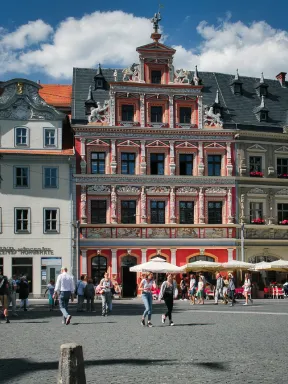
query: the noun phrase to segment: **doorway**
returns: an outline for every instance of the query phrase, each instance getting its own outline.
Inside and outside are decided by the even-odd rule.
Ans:
[[[137,264],[137,258],[133,256],[124,256],[122,259],[121,263],[122,271],[122,296],[125,297],[135,297],[137,294],[136,290],[137,282],[137,276],[135,272],[130,272],[129,268]]]

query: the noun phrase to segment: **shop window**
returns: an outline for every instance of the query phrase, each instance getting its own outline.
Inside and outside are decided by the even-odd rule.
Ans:
[[[161,84],[161,78],[162,74],[161,71],[157,70],[152,70],[151,73],[151,83],[156,84]]]
[[[193,224],[194,222],[194,203],[192,200],[191,202],[187,201],[180,201],[179,204],[179,208],[180,224]]]
[[[151,122],[158,123],[162,123],[163,117],[163,110],[162,106],[151,106]]]
[[[129,201],[122,200],[121,203],[121,223],[126,224],[136,224],[136,201],[134,200],[127,200]]]
[[[126,104],[122,105],[122,110],[121,117],[122,121],[133,122],[134,120],[134,106],[132,105],[124,105]]]
[[[61,272],[62,261],[62,257],[43,257],[45,258],[41,258],[41,293],[44,294],[46,290],[48,282],[49,283],[52,279],[56,284],[56,281]]]
[[[208,155],[208,176],[220,176],[221,174],[221,155]]]
[[[99,284],[101,280],[104,276],[104,273],[107,272],[107,258],[103,256],[96,256],[91,259],[91,271],[92,279],[94,280],[94,284]]]
[[[282,223],[282,221],[287,220],[288,220],[288,203],[278,203],[277,205],[278,219],[278,223]]]
[[[286,178],[288,175],[288,158],[277,158],[277,173],[278,177],[282,177],[283,175],[287,175]]]
[[[92,200],[91,203],[91,224],[106,224],[106,218],[107,204],[106,200]]]
[[[129,175],[135,174],[135,153],[121,153],[121,174],[131,174]]]
[[[95,152],[91,153],[91,173],[94,174],[105,174],[105,157],[106,153],[104,152]]]
[[[180,107],[180,123],[187,124],[191,124],[191,108],[189,107]]]
[[[21,276],[25,276],[28,282],[29,286],[29,292],[33,292],[33,258],[26,257],[24,258],[12,258],[12,275],[16,275],[16,279],[20,282]]]
[[[190,175],[190,177],[193,173],[193,155],[191,154],[180,154],[179,157],[179,163],[180,167],[179,171],[180,175]]]
[[[15,229],[15,233],[30,233],[31,231],[30,209],[31,208],[15,208],[15,223],[14,221]]]
[[[200,256],[194,256],[190,258],[189,259],[189,263],[192,263],[198,261],[204,261],[215,262],[214,258],[208,256],[202,255],[198,255]]]
[[[165,201],[151,201],[151,224],[165,224]]]
[[[165,154],[152,153],[150,156],[150,169],[151,175],[164,175],[165,165]]]
[[[44,233],[59,233],[60,231],[60,212],[58,208],[44,208]]]
[[[252,172],[261,172],[262,170],[262,157],[260,156],[250,156],[249,159],[250,174]]]
[[[57,188],[58,186],[58,167],[44,167],[44,173],[43,171],[44,181],[43,179],[44,188]]]
[[[15,166],[14,169],[14,187],[17,188],[29,188],[29,167],[21,167]]]
[[[254,202],[250,202],[250,222],[252,222],[254,220],[263,219],[263,203]]]
[[[208,224],[222,224],[222,202],[218,202],[217,201],[213,202],[208,202]]]

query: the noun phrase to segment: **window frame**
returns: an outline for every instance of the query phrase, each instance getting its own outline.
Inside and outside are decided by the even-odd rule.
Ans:
[[[59,234],[60,232],[60,210],[59,208],[51,207],[46,207],[44,208],[43,209],[43,233],[46,234]],[[46,212],[48,211],[56,211],[56,229],[47,229],[46,224]],[[54,219],[50,219],[51,223],[53,220]]]
[[[216,225],[224,224],[223,223],[224,219],[223,210],[224,205],[222,200],[209,200],[208,198],[207,205],[207,224]],[[221,203],[221,209],[220,216],[221,220],[218,222],[210,222],[211,216],[209,214],[209,205],[210,203],[214,204]],[[213,207],[213,211],[217,212],[216,211],[216,207]],[[216,217],[216,212],[215,214],[215,219]]]
[[[102,198],[104,199],[91,199],[90,202],[90,224],[98,224],[100,225],[107,224],[107,213],[108,207],[107,198]],[[98,204],[98,206],[100,202],[105,202],[105,213],[104,218],[105,216],[105,222],[94,222],[93,219],[93,207],[94,209],[93,204],[94,202]],[[100,210],[104,210],[104,208],[102,208],[96,207],[96,210],[98,210],[99,212],[98,217],[100,217]]]
[[[121,121],[126,122],[134,122],[135,116],[135,108],[134,104],[121,104]],[[127,108],[128,107],[132,107],[132,117],[131,115],[132,119],[130,120],[124,119],[123,116],[123,109]]]
[[[159,124],[163,124],[165,119],[164,118],[164,113],[163,106],[161,105],[151,105],[150,108],[150,122],[153,123]],[[161,121],[153,121],[152,118],[152,109],[155,108],[156,108],[160,110],[161,107]]]
[[[121,215],[120,213],[121,220],[121,224],[137,224],[137,200],[132,199],[128,200],[124,199],[121,199],[120,202]],[[123,217],[126,215],[123,215],[123,203],[128,203],[128,206],[130,203],[134,203],[135,205],[135,210],[133,214],[133,215],[129,216],[131,215],[126,216],[128,217],[128,222],[124,222],[123,219]],[[129,212],[133,209],[129,207],[128,208],[128,212]],[[132,217],[135,219],[130,222],[130,218]]]
[[[263,156],[259,155],[250,155],[249,153],[249,159],[248,157],[249,163],[249,175],[252,172],[262,172],[263,174]],[[259,171],[258,169],[251,170],[251,158],[259,158],[260,160],[260,167]]]
[[[13,185],[14,189],[30,189],[30,167],[28,166],[21,166],[15,165],[13,168]],[[27,169],[27,186],[18,186],[17,183],[17,170],[18,168],[23,169]],[[22,175],[21,177],[23,177]]]
[[[222,174],[222,170],[223,154],[209,154],[208,152],[207,157],[207,176],[216,177],[220,177]],[[214,158],[215,156],[220,157],[220,159],[219,166],[220,164],[219,174],[215,174],[215,161],[213,161],[213,174],[209,174],[209,158],[212,157]],[[218,165],[218,162],[217,163]]]
[[[29,207],[15,207],[14,210],[14,233],[17,234],[31,234],[31,208]],[[27,218],[27,230],[21,230],[23,229],[17,230],[17,211],[25,211],[23,210],[27,210],[28,213]],[[23,220],[25,219],[20,219]]]
[[[179,175],[184,176],[193,176],[194,164],[194,153],[192,152],[188,153],[179,153]],[[191,163],[191,167],[192,167],[191,173],[187,173],[187,165],[187,161],[185,161],[186,167],[186,172],[185,174],[181,173],[181,164],[183,161],[181,162],[181,157],[183,157],[184,156],[192,156],[192,160],[188,162],[189,163]]]
[[[43,189],[58,189],[59,187],[59,167],[55,166],[51,167],[43,166],[42,169],[42,174],[43,178],[42,183],[43,181]],[[56,186],[46,186],[45,181],[46,183],[46,175],[45,173],[47,169],[56,169]]]
[[[161,68],[160,70],[158,69],[154,69],[152,68],[150,72],[150,80],[151,84],[162,84],[162,76],[163,74]],[[160,72],[160,82],[156,81],[158,82],[153,82],[153,72],[157,72],[159,74]],[[157,77],[158,79],[158,76]]]
[[[154,198],[150,200],[149,208],[150,212],[149,211],[150,220],[150,224],[159,224],[161,225],[166,224],[166,200],[160,199],[162,200],[158,200]],[[155,201],[157,204],[162,203],[164,204],[164,208],[162,208],[160,209],[164,211],[164,221],[163,223],[159,222],[152,222],[152,205]],[[157,213],[157,217],[159,218],[159,213]],[[157,211],[159,211],[159,209],[157,206]]]
[[[249,211],[249,222],[252,223],[252,220],[259,219],[257,218],[264,219],[264,203],[261,201],[249,201],[249,207],[248,205]],[[251,212],[255,212],[260,211],[260,209],[255,208],[253,209],[250,207],[254,204],[259,204],[261,206],[261,214],[260,216],[256,215],[253,213]]]
[[[192,120],[192,107],[190,106],[179,106],[179,124],[190,124],[191,126]],[[183,121],[181,121],[181,110],[184,110],[182,109],[188,110],[189,108],[190,112],[189,114],[190,120],[189,122]]]
[[[150,165],[150,175],[157,175],[161,176],[165,175],[165,160],[166,156],[165,152],[152,152],[151,151],[149,159],[150,161],[149,167]],[[163,173],[152,173],[152,156],[155,155],[158,157],[160,155],[164,156],[163,157]],[[161,162],[159,161],[156,162],[157,166],[157,171],[158,169],[158,164]]]
[[[288,174],[288,157],[287,156],[281,157],[283,156],[277,156],[276,159],[276,173],[278,178],[280,176],[278,175],[284,174]],[[282,167],[287,167],[287,168],[286,172],[278,173],[278,160],[282,160],[280,161],[285,160],[287,163],[287,165],[286,166],[282,165],[279,166]]]
[[[29,147],[30,145],[30,135],[29,128],[27,127],[18,126],[14,128],[14,146],[17,147]],[[22,143],[17,144],[17,131],[21,129],[24,129],[26,132],[26,143],[24,144],[20,144]]]
[[[137,154],[134,152],[129,152],[121,151],[120,154],[120,168],[121,174],[126,175],[135,175],[136,173],[136,162]],[[127,162],[127,173],[124,173],[123,170],[123,163]],[[130,171],[130,164],[133,163],[134,165],[134,171],[132,174]],[[128,157],[128,159],[127,160],[123,160],[122,157],[123,155],[127,155]],[[130,160],[129,157],[131,155],[135,156],[134,157],[134,161]]]
[[[43,143],[44,148],[56,148],[58,145],[58,130],[56,128],[50,127],[44,127],[43,134]],[[54,144],[46,144],[46,132],[50,132],[48,131],[54,131]]]
[[[179,210],[178,209],[179,215],[179,224],[194,224],[195,222],[195,204],[194,200],[181,200],[181,198],[178,202]],[[187,204],[192,203],[192,222],[186,222],[188,221],[182,222],[181,221],[181,203]],[[185,220],[186,218],[187,213],[185,211]],[[186,209],[187,211],[187,208]]]
[[[93,174],[101,175],[102,174],[106,174],[106,152],[102,151],[98,152],[99,151],[91,151],[90,156],[90,173]],[[94,161],[99,163],[100,161],[101,160],[102,162],[102,159],[97,159],[93,159],[93,154],[103,154],[104,158],[103,160],[104,162],[104,173],[100,172],[93,172],[93,168],[92,165]],[[97,166],[98,170],[100,169],[99,164]]]
[[[276,201],[278,202],[276,202],[277,216],[277,223],[279,224],[284,220],[288,220],[288,203],[287,201],[283,202]],[[279,216],[279,205],[287,205],[287,210],[283,210],[282,208],[281,212],[282,218],[280,221]],[[283,212],[287,212],[287,214],[285,215],[283,215]],[[285,216],[287,217],[284,217]]]

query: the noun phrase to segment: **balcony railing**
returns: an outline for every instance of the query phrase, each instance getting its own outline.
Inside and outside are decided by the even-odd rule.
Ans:
[[[131,225],[117,224],[119,225],[111,224],[103,225],[81,224],[80,229],[82,238],[93,239],[122,238],[120,239],[131,238],[137,239],[144,238],[157,238],[161,239],[176,238],[212,239],[221,238],[234,238],[236,234],[236,229],[234,225],[201,225],[178,225],[168,224],[164,225],[140,224]]]

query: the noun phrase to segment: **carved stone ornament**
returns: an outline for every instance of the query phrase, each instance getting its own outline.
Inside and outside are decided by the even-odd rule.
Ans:
[[[176,237],[179,238],[198,238],[198,234],[194,228],[189,228],[187,227],[185,228],[186,227],[177,229],[177,233]]]
[[[120,194],[138,194],[140,193],[140,189],[139,187],[127,185],[128,186],[119,186],[117,189],[117,193]]]
[[[189,85],[189,78],[190,72],[186,70],[180,69],[175,71],[175,76],[174,83],[178,83],[183,84],[188,83]]]
[[[196,195],[198,192],[196,188],[191,187],[187,186],[182,186],[184,187],[180,187],[176,189],[176,194],[191,194]]]
[[[169,228],[148,228],[147,235],[148,233],[148,238],[168,238],[170,237]]]
[[[146,190],[147,194],[169,194],[170,190],[169,187],[159,186],[151,186],[153,187],[148,187]]]
[[[247,194],[259,194],[257,195],[262,194],[266,194],[266,193],[263,189],[257,188],[253,188],[247,192],[249,193]]]
[[[108,112],[109,106],[109,100],[105,100],[103,106],[101,106],[100,102],[96,102],[97,107],[92,107],[90,111],[90,115],[88,116],[88,120],[90,123],[95,122],[101,122],[99,123],[107,122],[108,124],[109,120],[109,110]]]
[[[213,195],[226,195],[226,189],[217,187],[212,187],[207,189],[206,188],[205,194],[208,195],[208,194]]]
[[[90,193],[96,193],[94,194],[101,193],[110,193],[111,191],[111,190],[110,186],[104,185],[91,185],[87,187],[87,192]]]
[[[282,195],[288,195],[288,189],[281,189],[281,190],[275,193],[275,195],[279,195],[277,196]]]
[[[122,71],[123,75],[123,81],[127,81],[138,82],[140,81],[140,65],[136,64],[134,64],[129,67],[126,68]]]
[[[213,110],[213,106],[209,107],[206,105],[204,107],[204,125],[208,126],[212,126],[223,127],[223,121],[221,118],[221,117],[220,113],[215,114]]]

